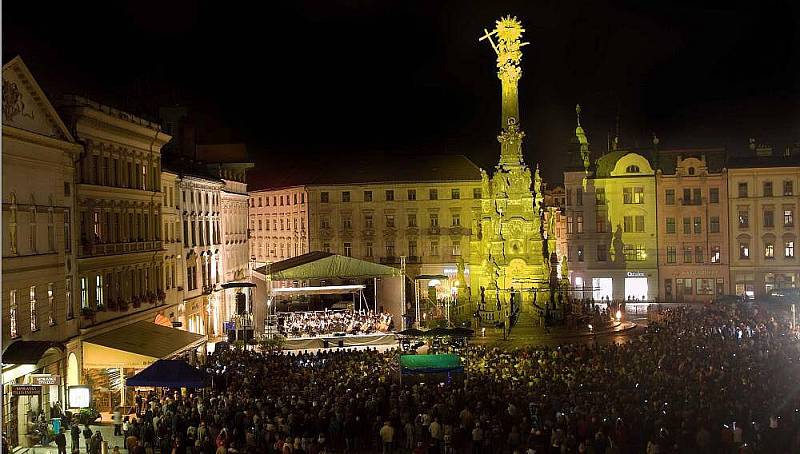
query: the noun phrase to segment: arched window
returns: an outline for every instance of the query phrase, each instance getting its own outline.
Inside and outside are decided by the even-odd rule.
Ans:
[[[691,175],[695,175],[695,168],[693,167],[689,167],[688,170],[688,174]]]
[[[640,172],[640,168],[636,165],[631,165],[626,168],[626,172],[629,173],[638,173]]]

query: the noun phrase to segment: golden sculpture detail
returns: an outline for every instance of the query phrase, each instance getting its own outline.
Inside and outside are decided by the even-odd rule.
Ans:
[[[519,116],[517,94],[517,84],[522,75],[521,63],[522,55],[521,47],[526,46],[529,42],[522,42],[522,35],[525,31],[516,17],[507,16],[496,21],[495,29],[491,31],[484,29],[484,34],[478,41],[488,40],[497,56],[498,77],[501,81],[502,95],[502,121],[501,126],[505,129],[519,129]],[[493,37],[497,37],[497,43],[494,42]]]

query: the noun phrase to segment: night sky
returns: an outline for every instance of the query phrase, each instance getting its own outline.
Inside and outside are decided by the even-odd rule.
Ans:
[[[544,178],[559,181],[567,143],[574,132],[576,102],[583,106],[583,123],[596,152],[603,151],[618,115],[623,145],[647,144],[655,131],[664,146],[718,145],[744,149],[748,136],[776,144],[800,138],[800,3],[795,1],[718,1],[699,8],[694,1],[574,1],[464,2],[358,1],[212,2],[201,4],[170,0],[102,3],[3,1],[3,59],[20,54],[50,97],[76,92],[154,120],[161,105],[183,104],[207,119],[208,140],[246,141],[262,182],[278,163],[312,162],[322,153],[456,153],[465,154],[486,169],[497,163],[500,96],[493,50],[477,38],[501,16],[509,13],[521,19],[527,31],[520,94],[522,125],[527,134],[524,146],[527,163],[542,161]]]

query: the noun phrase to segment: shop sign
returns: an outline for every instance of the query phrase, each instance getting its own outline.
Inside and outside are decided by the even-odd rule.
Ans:
[[[41,385],[35,384],[31,385],[12,385],[12,396],[37,396],[41,395]]]
[[[48,375],[44,376],[36,376],[32,377],[33,383],[39,385],[58,385],[60,382],[60,375]]]
[[[633,272],[629,271],[628,273],[627,271],[627,277],[646,277],[646,273],[644,272]]]

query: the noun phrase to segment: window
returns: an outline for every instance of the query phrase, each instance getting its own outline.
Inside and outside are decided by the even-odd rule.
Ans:
[[[719,245],[714,245],[713,247],[712,245],[711,258],[711,263],[720,263],[721,257],[721,249]]]
[[[325,229],[331,228],[330,227],[330,222],[328,217],[326,216],[322,216],[320,219],[320,228]],[[277,221],[273,221],[276,223],[277,223]]]
[[[55,325],[55,315],[56,307],[55,309],[54,288],[54,283],[49,283],[47,292],[48,298],[48,322],[49,326]]]
[[[17,319],[17,290],[10,290],[9,320],[10,324],[10,337],[15,338],[19,336],[18,330]]]
[[[364,201],[367,202],[371,202],[373,199],[373,195],[372,191],[364,191]]]
[[[452,216],[452,222],[451,226],[456,227],[460,226],[460,214],[456,213],[453,213]]]
[[[794,241],[785,241],[785,246],[784,257],[787,258],[794,258]]]
[[[341,198],[342,202],[350,202],[350,192],[348,191],[343,191],[341,195]]]
[[[327,192],[321,192],[320,195],[320,199],[321,203],[328,203],[329,201],[329,193]]]
[[[607,233],[607,227],[606,229],[608,223],[607,218],[607,213],[604,211],[597,211],[596,214],[596,233]]]
[[[646,260],[647,254],[646,254],[644,246],[640,245],[636,245],[626,244],[623,249],[624,256],[626,261],[642,261]]]
[[[691,205],[692,203],[692,196],[691,189],[689,188],[684,188],[683,191],[682,201],[682,205]]]
[[[259,231],[263,230],[262,227],[263,227],[262,222],[262,221],[260,218],[258,221],[258,229]]]
[[[65,281],[65,295],[66,315],[66,319],[69,320],[74,317],[73,305],[72,296],[72,279],[68,277]]]
[[[770,228],[774,227],[774,211],[770,209],[771,210],[765,210],[763,213],[763,223],[764,227],[766,227]]]
[[[714,294],[715,283],[715,279],[701,278],[696,278],[696,295],[710,295]]]
[[[432,200],[438,200],[438,190],[436,189],[430,189],[429,192],[429,199]]]
[[[684,254],[683,261],[685,263],[691,263],[692,261],[692,250],[691,246],[684,246],[683,251],[683,256]]]
[[[409,240],[408,243],[408,255],[412,257],[416,257],[417,255],[417,241],[415,240]]]
[[[408,189],[407,192],[407,199],[410,201],[415,201],[416,199],[416,190],[414,189]]]
[[[793,211],[791,210],[784,210],[784,226],[787,227],[793,227]]]
[[[37,305],[36,294],[36,287],[31,285],[30,290],[30,327],[32,332],[39,330],[38,321]]]
[[[584,260],[584,249],[583,245],[581,245],[577,247],[577,261],[579,262],[583,262]]]
[[[374,228],[373,219],[373,215],[369,214],[367,215],[365,215],[364,220],[365,228],[370,229]]]
[[[774,259],[774,244],[771,242],[767,242],[765,243],[764,252],[764,257],[767,259]]]
[[[394,190],[387,190],[386,189],[385,194],[386,201],[394,201]]]
[[[668,217],[666,220],[666,233],[668,234],[672,234],[676,233],[676,229],[675,218],[673,217]]]
[[[417,217],[415,213],[410,213],[412,214],[408,214],[408,227],[411,228],[416,228],[417,226]]]
[[[665,201],[666,205],[674,205],[675,203],[675,193],[674,189],[666,189],[665,192]]]
[[[744,182],[740,182],[739,184],[738,182],[738,197],[741,198],[747,198],[748,196],[748,183]]]
[[[691,234],[691,218],[687,217],[683,217],[683,233],[689,235],[687,234]]]
[[[773,186],[772,182],[768,181],[764,182],[763,183],[763,196],[766,197],[772,197],[773,195]]]
[[[285,226],[284,219],[280,219],[280,230],[285,230]]]
[[[347,217],[343,217],[342,221],[342,225],[343,229],[352,229],[352,220],[350,216],[345,216]]]
[[[704,254],[703,247],[701,246],[695,246],[695,262],[698,263],[703,263],[704,259]]]
[[[430,246],[430,255],[433,256],[438,256],[439,254],[439,245],[438,241],[431,241]]]
[[[348,257],[352,257],[352,243],[350,242],[344,242],[343,245],[344,256]]]
[[[430,216],[430,227],[435,228],[439,226],[438,219],[438,214],[434,213],[431,213]]]
[[[644,196],[643,187],[627,187],[623,189],[623,200],[625,204],[644,204]]]
[[[749,242],[744,241],[740,241],[739,244],[739,255],[740,259],[749,259]]]
[[[297,205],[298,202],[297,197],[297,193],[294,193],[293,196],[293,205]],[[349,198],[349,195],[348,196]]]
[[[386,240],[385,249],[385,256],[388,257],[395,257],[395,245],[394,240]]]
[[[670,264],[676,263],[676,247],[674,246],[668,246],[667,249],[667,263],[672,263]]]
[[[460,190],[456,188],[452,188],[454,189],[451,189],[451,199],[460,199]]]
[[[572,234],[574,229],[573,221],[573,217],[571,216],[567,216],[567,232],[568,234]]]
[[[696,234],[701,234],[702,230],[701,219],[701,217],[694,217],[693,222],[693,232]]]
[[[688,170],[688,175],[695,175],[695,168],[693,167],[689,167]]]
[[[627,233],[633,232],[633,216],[624,216],[623,229],[624,232]]]
[[[581,212],[577,212],[576,215],[575,219],[576,225],[576,232],[580,234],[581,233],[583,233],[583,216]]]
[[[70,213],[68,209],[64,209],[64,248],[67,253],[71,250],[71,232]],[[119,229],[117,229],[118,234],[119,236]]]
[[[645,231],[645,219],[643,215],[639,216],[635,216],[635,231],[639,233],[641,233]]]
[[[262,204],[262,197],[258,197],[258,206],[260,207],[264,206]]]
[[[452,245],[452,256],[460,256],[461,254],[460,244],[457,240],[453,240]]]
[[[692,191],[692,204],[695,205],[700,205],[702,202],[702,193],[700,188],[694,188]]]
[[[373,257],[373,243],[371,242],[366,242],[365,245],[365,256],[368,257]]]
[[[326,242],[322,244],[323,253],[324,252],[329,253],[331,252],[330,243]]]
[[[712,233],[719,233],[720,231],[720,221],[719,216],[712,216],[710,219],[709,232]]]
[[[639,173],[640,171],[640,170],[639,166],[635,165],[631,165],[626,167],[626,173]]]
[[[786,196],[792,196],[793,194],[793,182],[791,181],[784,181],[783,184],[783,195]]]
[[[748,228],[749,226],[749,212],[745,210],[740,210],[738,213],[738,220],[739,228]]]
[[[84,277],[80,277],[80,288],[81,308],[89,308],[88,291],[88,278]]]
[[[103,292],[103,276],[98,274],[96,277],[95,301],[95,306],[99,308],[104,305]]]
[[[577,188],[576,191],[576,206],[583,206],[583,189],[581,188]]]
[[[394,228],[395,226],[395,216],[393,215],[387,215],[385,216],[386,220],[386,227],[390,228]]]
[[[608,257],[608,250],[605,244],[598,244],[597,247],[597,261],[599,262],[603,262],[607,261]]]
[[[473,198],[476,199],[481,199],[482,197],[482,195],[481,188],[473,188]]]
[[[606,200],[605,189],[603,188],[596,188],[595,193],[595,199],[596,205],[601,206],[607,205],[606,204]]]
[[[690,278],[683,279],[679,278],[676,281],[676,289],[680,295],[692,295],[693,291],[692,290],[692,286],[693,280]]]
[[[53,208],[48,209],[48,223],[47,227],[48,235],[48,251],[55,251],[55,245],[54,222],[54,217]]]
[[[710,203],[715,204],[719,203],[719,188],[710,188],[709,193],[709,195]]]

